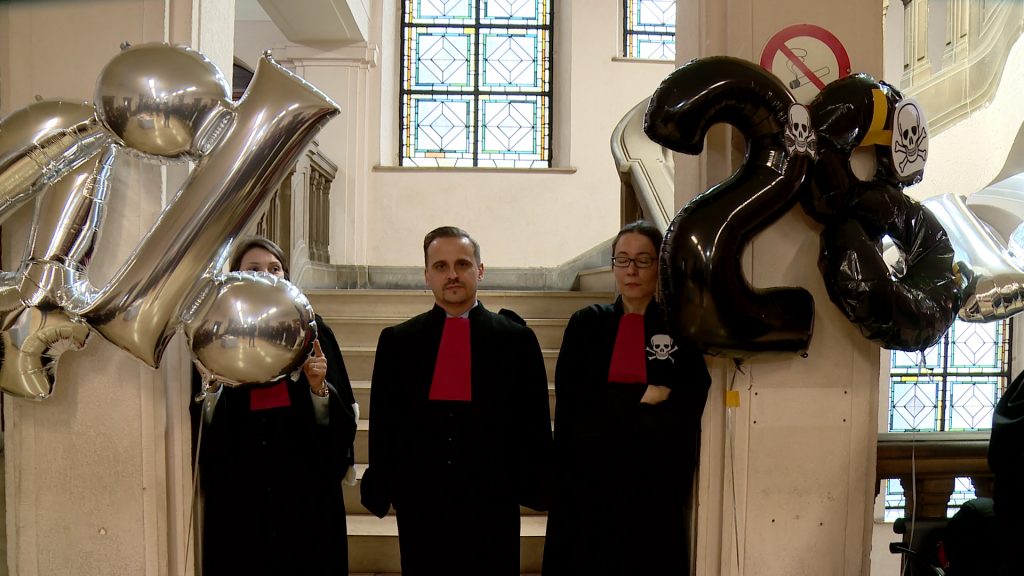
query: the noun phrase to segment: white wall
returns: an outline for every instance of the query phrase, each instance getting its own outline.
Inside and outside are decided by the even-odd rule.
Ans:
[[[643,63],[614,60],[620,42],[618,0],[556,0],[556,70],[554,75],[556,136],[555,169],[534,171],[496,170],[471,171],[374,168],[396,165],[397,70],[397,2],[372,1],[370,48],[379,47],[379,66],[369,68],[367,87],[352,92],[354,81],[334,82],[323,73],[314,83],[340,102],[343,117],[329,125],[318,139],[323,150],[343,168],[338,178],[365,176],[367,181],[344,184],[336,179],[331,202],[343,214],[332,212],[332,257],[336,263],[364,263],[380,265],[421,265],[423,235],[442,224],[459,224],[482,243],[484,261],[491,266],[552,266],[576,256],[614,235],[618,228],[620,185],[608,145],[613,126],[642,98],[648,96],[673,67],[673,63]],[[237,27],[237,46],[253,53],[252,46],[267,46],[281,39],[250,23]],[[352,113],[366,116],[366,152],[349,148],[354,138]],[[343,155],[362,155],[359,165],[347,167]],[[324,58],[336,57],[340,48],[336,46],[323,46]],[[307,46],[304,67],[317,58],[307,53],[316,49]],[[351,100],[367,97],[365,106]]]

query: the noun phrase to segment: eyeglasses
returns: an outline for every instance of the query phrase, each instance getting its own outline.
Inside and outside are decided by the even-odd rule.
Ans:
[[[639,269],[651,267],[656,261],[654,257],[642,254],[635,258],[631,258],[623,256],[616,256],[611,259],[613,267],[628,268],[631,262]]]

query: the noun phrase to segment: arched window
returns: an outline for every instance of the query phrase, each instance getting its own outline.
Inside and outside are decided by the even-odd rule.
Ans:
[[[518,168],[549,167],[551,162],[552,66],[552,0],[402,0],[399,162],[405,166],[503,167]]]

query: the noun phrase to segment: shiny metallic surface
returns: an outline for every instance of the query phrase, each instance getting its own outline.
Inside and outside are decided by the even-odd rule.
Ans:
[[[231,386],[258,384],[276,381],[293,373],[301,367],[311,350],[316,331],[312,308],[303,293],[289,282],[266,273],[241,272],[228,274],[215,279],[213,288],[199,304],[194,320],[185,324],[185,330],[197,367],[206,380],[218,381]]]
[[[114,275],[106,287],[78,298],[68,309],[87,319],[106,339],[156,368],[163,352],[179,323],[182,310],[194,299],[201,279],[219,269],[221,255],[262,207],[322,125],[340,112],[336,104],[321,92],[265,56],[259,61],[253,80],[236,110],[234,121],[212,151],[200,160],[177,197],[164,211],[125,264]]]
[[[936,217],[945,229],[954,248],[957,268],[963,279],[964,295],[959,314],[960,319],[973,322],[986,322],[1007,318],[1024,311],[1024,270],[1009,254],[1004,243],[967,205],[962,197],[951,193],[926,199],[923,203]]]
[[[30,236],[27,260],[47,260],[65,265],[83,272],[93,253],[106,208],[111,173],[115,156],[114,145],[108,145],[103,152],[82,163],[39,195]]]
[[[22,205],[83,161],[94,156],[111,140],[94,116],[94,108],[88,104],[57,101],[41,101],[14,112],[0,122],[0,223]]]
[[[4,360],[0,366],[0,391],[22,398],[40,400],[48,398],[53,392],[58,359],[65,351],[80,350],[87,344],[91,331],[85,322],[71,317],[59,309],[51,307],[41,308],[32,307],[21,309],[14,317],[10,327],[0,334]]]
[[[141,153],[166,158],[199,158],[211,149],[230,119],[232,107],[230,85],[219,69],[202,54],[188,47],[154,43],[134,46],[120,52],[103,69],[97,82],[95,98],[98,118],[122,143]]]

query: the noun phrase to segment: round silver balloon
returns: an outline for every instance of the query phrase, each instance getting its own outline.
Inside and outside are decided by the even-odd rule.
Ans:
[[[213,148],[230,122],[233,109],[229,84],[219,69],[202,54],[187,47],[155,43],[130,47],[115,56],[103,69],[97,82],[95,98],[98,117],[103,124],[127,146],[143,154],[172,159],[200,158]]]
[[[238,386],[271,382],[290,375],[299,369],[307,358],[317,333],[312,308],[303,293],[289,282],[266,273],[241,272],[228,274],[214,279],[196,307],[186,314],[185,330],[196,366],[205,379],[219,381],[231,386]]]

